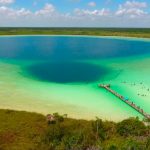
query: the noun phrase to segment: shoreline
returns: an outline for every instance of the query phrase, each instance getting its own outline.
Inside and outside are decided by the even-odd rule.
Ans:
[[[19,112],[17,113],[23,112],[28,113],[41,115],[45,117],[49,114],[57,113],[61,115],[66,115],[64,114],[66,113],[62,114],[58,112],[50,112],[45,114],[45,113],[33,111],[27,110],[18,109],[4,108],[0,108],[0,110],[6,111],[10,111]],[[138,117],[139,120],[143,122],[144,122],[144,118],[139,118],[139,116],[131,116],[132,117],[128,116],[130,117],[123,118],[119,120],[103,119],[105,118],[97,117],[103,120],[102,121],[118,123],[124,120],[131,118],[137,118]],[[97,116],[96,116],[93,118],[88,118],[90,119],[84,118],[71,117],[69,114],[66,114],[68,119],[79,120],[91,121],[96,120]]]
[[[73,35],[69,34],[63,35],[59,34],[61,35],[57,34],[59,35],[55,34],[19,34],[17,35],[0,35],[0,39],[2,37],[33,37],[31,36],[35,37],[37,36],[41,37],[39,36],[44,37],[75,37],[79,38],[77,37],[90,38],[101,38],[112,39],[116,39],[120,40],[118,39],[127,40],[132,40],[145,41],[150,42],[150,38],[139,37],[127,36],[111,36],[99,35],[101,36],[93,35]]]
[[[137,118],[129,118],[122,120],[118,122],[102,120],[101,118],[96,118],[92,120],[78,119],[69,118],[67,114],[62,115],[57,113],[44,115],[37,113],[32,112],[20,111],[8,110],[0,109],[0,122],[1,120],[0,129],[1,129],[0,134],[0,140],[1,138],[0,145],[1,149],[6,150],[27,150],[31,149],[36,150],[47,150],[51,149],[51,145],[53,146],[52,149],[62,150],[74,148],[77,149],[104,149],[116,149],[114,150],[120,149],[139,148],[136,150],[148,150],[150,145],[149,145],[149,122],[145,120],[141,121]]]

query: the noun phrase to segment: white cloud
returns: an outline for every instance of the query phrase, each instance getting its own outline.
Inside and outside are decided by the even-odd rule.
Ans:
[[[100,10],[92,10],[94,11],[89,10],[79,9],[78,8],[74,10],[75,14],[79,16],[105,16],[109,15],[109,10],[104,8]]]
[[[22,16],[28,16],[32,14],[32,12],[28,10],[24,9],[26,8],[21,8],[21,9],[17,11],[17,15]]]
[[[55,9],[53,5],[51,4],[45,4],[44,8],[41,9],[35,12],[31,12],[31,11],[24,8],[19,9],[15,9],[8,7],[4,6],[0,6],[0,14],[1,16],[5,15],[6,17],[11,16],[16,16],[14,17],[21,16],[30,16],[34,17],[39,16],[43,16],[50,15],[55,12]],[[14,18],[9,18],[12,19]]]
[[[10,4],[15,2],[15,0],[0,0],[0,4],[5,5],[6,4]]]
[[[134,17],[138,17],[146,15],[147,13],[140,9],[133,8],[131,9],[122,9],[120,8],[116,13],[116,15],[121,16],[128,16],[132,18]]]
[[[147,3],[145,2],[131,1],[127,1],[124,5],[125,7],[130,8],[146,8],[147,7]]]
[[[119,16],[123,16],[127,17],[132,18],[140,17],[145,15],[148,13],[143,9],[147,7],[147,4],[144,2],[131,1],[127,1],[127,2],[119,6],[119,8],[116,12],[116,15]]]
[[[36,15],[51,15],[54,11],[55,13],[55,7],[51,4],[47,3],[44,8],[40,10],[35,12]]]
[[[18,17],[21,16],[21,17],[31,15],[32,13],[28,10],[27,10],[24,8],[23,8],[16,10],[8,7],[2,6],[0,8],[0,15],[1,17],[5,16],[6,18],[13,19]]]
[[[93,2],[89,2],[88,5],[88,6],[93,7],[97,6],[96,5],[96,3],[92,1]]]
[[[92,9],[78,9],[78,8],[71,12],[63,13],[58,12],[54,5],[48,3],[42,8],[36,11],[31,11],[27,9],[23,8],[17,9],[6,6],[0,6],[0,26],[47,26],[51,27],[52,26],[57,27],[66,26],[75,27],[73,26],[81,27],[85,27],[83,26],[89,27],[93,26],[94,27],[150,27],[150,14],[144,11],[147,5],[146,3],[141,3],[134,1],[131,2],[127,1],[127,2],[119,6],[117,11],[111,11],[107,8],[91,10]]]

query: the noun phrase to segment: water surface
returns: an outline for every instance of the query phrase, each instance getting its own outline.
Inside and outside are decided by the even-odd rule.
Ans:
[[[120,120],[132,116],[137,116],[141,117],[137,112],[117,99],[112,95],[104,90],[98,88],[97,83],[111,83],[113,88],[122,94],[132,99],[136,104],[141,106],[145,111],[150,113],[149,109],[150,103],[150,94],[147,90],[150,86],[150,79],[149,77],[150,69],[148,65],[150,62],[149,56],[150,52],[150,42],[142,40],[131,39],[119,39],[100,37],[102,38],[59,36],[15,36],[11,37],[7,36],[8,37],[0,37],[0,104],[1,108],[8,108],[12,109],[34,111],[46,114],[55,112],[66,113],[71,117],[80,118],[91,119],[98,116],[104,119],[115,120]],[[143,94],[147,95],[145,97],[141,96]]]

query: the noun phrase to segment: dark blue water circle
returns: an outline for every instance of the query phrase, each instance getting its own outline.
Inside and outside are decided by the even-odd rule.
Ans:
[[[42,81],[60,83],[76,83],[74,82],[83,83],[87,83],[96,81],[103,78],[109,71],[108,69],[95,65],[87,63],[71,62],[65,62],[61,63],[57,62],[45,63],[36,64],[32,65],[27,68],[26,69],[29,75],[31,75],[37,79]]]

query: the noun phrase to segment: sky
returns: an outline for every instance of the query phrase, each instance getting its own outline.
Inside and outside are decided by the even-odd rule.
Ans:
[[[0,27],[150,27],[150,0],[0,0]]]

